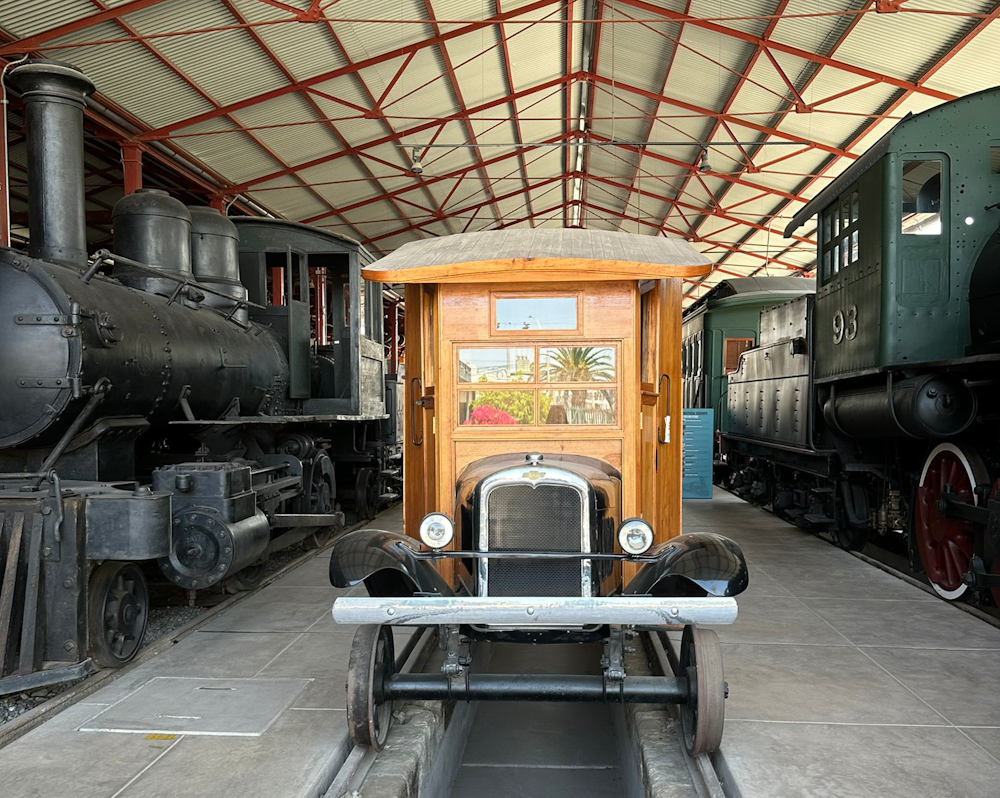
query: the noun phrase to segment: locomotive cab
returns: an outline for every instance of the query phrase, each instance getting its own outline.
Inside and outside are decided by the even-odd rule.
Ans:
[[[734,597],[747,586],[747,568],[737,544],[712,533],[680,535],[680,328],[681,278],[705,273],[709,264],[684,242],[601,232],[536,230],[470,234],[408,244],[365,270],[367,279],[406,284],[407,362],[404,535],[373,529],[350,532],[335,543],[330,562],[331,582],[341,588],[364,584],[369,595],[338,597],[332,613],[340,623],[363,624],[356,637],[348,680],[349,725],[357,743],[380,746],[388,730],[388,704],[395,698],[494,700],[606,700],[683,703],[690,751],[716,750],[721,739],[725,689],[716,637],[698,623],[731,623],[737,614]],[[470,641],[532,642],[604,641],[603,676],[478,675],[470,671]],[[685,627],[684,661],[678,677],[631,677],[625,670],[624,641],[637,628]],[[391,626],[435,626],[448,656],[441,676],[392,674]]]

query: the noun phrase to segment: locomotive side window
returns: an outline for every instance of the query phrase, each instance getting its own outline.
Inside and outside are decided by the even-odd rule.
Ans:
[[[821,272],[823,283],[827,282],[842,271],[858,261],[860,257],[859,222],[860,216],[860,196],[857,186],[847,191],[821,215],[820,231]]]
[[[989,154],[990,171],[994,174],[1000,174],[1000,144],[991,144]]]
[[[903,162],[902,181],[902,209],[901,230],[904,235],[940,235],[942,231],[941,216],[941,182],[942,164],[941,160],[910,159]]]
[[[754,338],[726,338],[724,342],[723,369],[725,374],[729,374],[737,371],[741,354],[754,346]]]

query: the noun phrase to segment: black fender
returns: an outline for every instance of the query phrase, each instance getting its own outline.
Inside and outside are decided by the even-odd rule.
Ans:
[[[655,547],[643,556],[656,558],[642,565],[623,592],[627,595],[686,596],[736,596],[747,588],[749,580],[745,558],[739,546],[733,541],[721,535],[710,533],[691,533],[681,535]]]
[[[445,596],[453,596],[454,592],[441,575],[428,560],[418,559],[416,544],[411,538],[397,533],[373,529],[364,529],[348,533],[339,538],[332,549],[329,568],[330,583],[335,587],[348,588],[363,582],[372,597],[409,597],[416,593],[435,593]]]

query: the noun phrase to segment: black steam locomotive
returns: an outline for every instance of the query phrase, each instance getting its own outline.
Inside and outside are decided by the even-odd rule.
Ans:
[[[906,118],[792,218],[786,236],[814,216],[818,217],[817,291],[761,313],[759,345],[743,353],[737,370],[728,376],[723,445],[734,490],[807,528],[830,531],[845,548],[859,548],[872,538],[919,563],[935,591],[944,598],[1000,603],[1000,390],[1000,142],[1000,89],[993,88]]]
[[[12,68],[8,80],[22,95],[28,139],[30,245],[27,253],[0,247],[0,694],[73,678],[97,666],[118,666],[133,658],[143,636],[149,607],[148,572],[188,590],[249,588],[261,580],[269,552],[297,542],[319,547],[345,522],[341,504],[368,519],[380,501],[393,497],[401,464],[396,407],[396,375],[385,376],[381,285],[361,281],[360,269],[373,259],[357,242],[302,225],[268,219],[228,218],[208,207],[186,207],[163,192],[148,189],[123,198],[114,209],[114,250],[88,255],[85,237],[82,110],[93,85],[79,70],[59,62],[35,61]]]

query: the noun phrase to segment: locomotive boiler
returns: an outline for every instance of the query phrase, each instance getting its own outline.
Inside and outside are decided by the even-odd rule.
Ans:
[[[161,190],[139,190],[114,206],[114,249],[88,255],[84,212],[83,111],[93,83],[68,63],[32,60],[9,71],[9,82],[21,95],[27,125],[30,241],[27,253],[0,247],[0,407],[0,693],[71,679],[99,666],[119,666],[133,657],[142,640],[149,606],[149,574],[185,589],[246,589],[260,581],[269,552],[297,542],[321,546],[344,521],[341,502],[367,518],[392,492],[401,454],[397,435],[386,438],[382,428],[389,415],[382,334],[382,286],[361,284],[360,269],[373,260],[358,243],[317,229],[272,219],[228,218],[210,207],[187,207]]]

